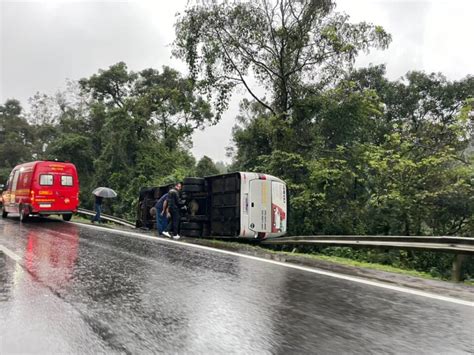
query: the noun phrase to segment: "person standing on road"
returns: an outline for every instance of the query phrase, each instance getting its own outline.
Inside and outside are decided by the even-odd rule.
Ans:
[[[95,199],[95,203],[94,205],[96,214],[92,219],[92,223],[96,222],[100,222],[101,207],[102,205],[103,197],[97,196],[96,194]]]
[[[179,197],[179,192],[182,187],[182,183],[177,183],[168,191],[167,201],[168,209],[171,219],[171,223],[168,224],[167,232],[163,232],[163,234],[174,239],[180,239],[179,233],[180,216]]]
[[[163,235],[163,232],[167,229],[168,223],[168,203],[167,199],[168,197],[168,193],[163,194],[160,198],[159,198],[154,207],[155,207],[156,211],[156,223],[157,227],[158,235]]]

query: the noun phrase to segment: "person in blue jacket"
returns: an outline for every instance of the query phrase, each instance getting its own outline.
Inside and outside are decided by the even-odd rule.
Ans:
[[[163,235],[163,232],[167,229],[168,223],[168,210],[167,212],[168,203],[167,198],[168,200],[168,193],[165,193],[159,198],[154,207],[155,207],[156,211],[156,223],[157,227],[158,235]]]

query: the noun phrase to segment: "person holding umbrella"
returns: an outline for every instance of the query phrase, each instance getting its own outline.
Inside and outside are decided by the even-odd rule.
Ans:
[[[105,187],[98,187],[92,192],[95,196],[95,202],[94,207],[96,214],[92,219],[92,223],[96,222],[100,223],[100,217],[101,209],[103,198],[113,198],[117,196],[117,193],[113,190],[109,188]]]

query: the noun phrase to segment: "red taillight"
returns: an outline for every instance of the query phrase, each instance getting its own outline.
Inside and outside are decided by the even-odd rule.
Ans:
[[[34,203],[35,198],[33,189],[31,192],[30,190],[30,197],[31,203]]]
[[[262,174],[258,174],[260,180],[266,180],[267,179],[266,175]]]

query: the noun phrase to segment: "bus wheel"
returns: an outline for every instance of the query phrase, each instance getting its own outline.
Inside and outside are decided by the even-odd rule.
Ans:
[[[2,214],[2,218],[6,218],[8,214],[8,212],[6,212],[3,206],[3,204],[1,208]]]
[[[29,213],[29,208],[22,205],[20,205],[19,212],[20,222],[24,222],[28,219]]]
[[[72,217],[72,214],[63,214],[62,217],[64,221],[70,221]]]
[[[190,222],[182,222],[180,225],[180,233],[182,236],[193,237],[201,237],[202,235],[202,226],[200,223]]]

